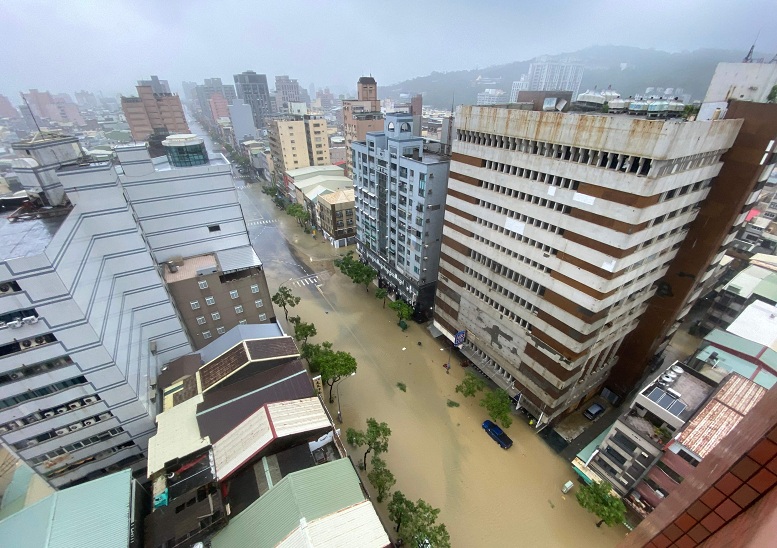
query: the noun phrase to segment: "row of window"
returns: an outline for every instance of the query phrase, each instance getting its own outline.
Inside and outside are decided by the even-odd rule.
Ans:
[[[215,312],[210,314],[213,321],[217,321],[221,319],[221,316],[219,312]],[[200,325],[204,325],[207,321],[205,316],[201,316],[196,318],[197,323]],[[244,312],[243,305],[239,305],[234,307],[235,313],[240,314]],[[255,300],[255,304],[256,308],[263,308],[263,300],[259,299]]]
[[[134,441],[130,440],[119,445],[111,447],[84,459],[49,472],[44,475],[48,478],[52,479],[74,471],[82,466],[103,460],[118,452],[131,447],[135,447]],[[114,433],[110,433],[114,430],[107,432],[109,435],[91,443],[96,443],[100,441],[104,441],[121,432]],[[115,430],[121,430],[119,427]]]
[[[63,414],[68,412],[100,401],[99,395],[92,395],[76,399],[52,408],[43,409],[25,416],[0,425],[0,433],[4,433],[10,431],[15,430],[51,417],[57,414]]]
[[[211,296],[206,296],[205,301],[206,305],[211,306],[215,304],[215,298]],[[190,305],[193,310],[200,309],[200,302],[197,300],[190,302]],[[238,290],[231,290],[229,293],[231,299],[235,299],[239,298]],[[259,285],[256,284],[251,286],[250,285],[251,291],[254,294],[259,292]],[[204,289],[208,287],[207,282],[203,280],[198,282],[200,289]]]
[[[495,262],[492,262],[490,267],[493,272],[502,276],[528,289],[534,293],[541,296],[544,295],[545,287],[533,280],[525,276]],[[464,273],[480,281],[489,287],[498,291],[503,294],[508,295],[509,291],[498,284],[489,277],[481,274],[470,267],[464,267]],[[535,310],[531,304],[521,304],[528,309]],[[515,302],[519,302],[517,297],[514,298]]]
[[[503,186],[481,181],[481,187],[491,191],[534,204],[567,214],[570,213],[572,208],[569,206],[530,194],[508,188]]]
[[[547,273],[552,272],[550,268],[519,253],[513,249],[509,249],[494,242],[484,237],[474,234],[473,239],[484,243],[508,256],[519,260],[543,273]],[[556,255],[557,251],[551,248],[545,253]],[[550,246],[542,246],[546,248]]]
[[[32,438],[18,442],[13,444],[16,449],[21,450],[26,448],[51,439],[62,436],[67,435],[84,427],[90,426],[101,421],[109,420],[114,415],[110,412],[105,412],[100,414],[88,417],[82,421],[78,421],[72,425],[50,430]],[[47,458],[38,457],[32,460],[33,464],[47,460]],[[35,462],[36,459],[41,459],[37,462]],[[65,446],[66,449],[70,446]]]
[[[31,365],[27,365],[7,372],[0,375],[0,386],[24,378],[32,377],[44,373],[74,364],[72,360],[68,355],[62,357]]]
[[[483,200],[478,200],[478,205],[486,209],[489,209],[498,213],[503,214],[510,218],[526,224],[532,225],[556,234],[563,234],[564,230],[557,226],[541,220],[517,212],[509,208],[505,207]]]
[[[470,285],[465,283],[464,288],[476,297],[496,310],[502,315],[506,315],[509,319],[517,324],[524,329],[531,331],[533,326],[525,319],[519,316],[499,302]]]
[[[204,339],[208,339],[212,338],[212,334],[210,330],[207,330],[201,333]],[[225,334],[225,327],[220,326],[216,328],[217,335]],[[268,316],[264,313],[258,315],[259,321],[266,321]],[[244,319],[237,322],[241,325],[246,325],[248,320]]]
[[[485,168],[504,173],[561,188],[577,190],[580,183],[579,181],[534,170],[524,168],[504,163],[487,160],[485,160]],[[481,186],[483,186],[484,181],[481,181]]]
[[[76,377],[35,389],[31,389],[4,399],[0,399],[0,409],[11,407],[15,406],[26,401],[42,397],[79,385],[86,384],[88,380],[83,376]]]
[[[490,290],[493,290],[501,294],[525,309],[533,313],[537,310],[537,307],[528,301],[520,297],[500,284],[496,283],[488,277],[480,274],[473,270],[468,269],[473,278],[474,278],[488,286]]]

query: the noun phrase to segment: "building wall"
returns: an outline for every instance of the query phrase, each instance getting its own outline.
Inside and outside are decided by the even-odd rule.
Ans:
[[[319,116],[318,118],[305,119],[305,127],[309,158],[309,165],[317,166],[324,165],[331,165],[330,156],[329,141],[327,129],[327,121]]]
[[[0,385],[0,400],[37,389],[49,390],[49,394],[0,408],[0,425],[7,430],[11,421],[18,421],[14,430],[1,434],[2,440],[42,475],[69,465],[80,465],[71,471],[48,479],[57,488],[126,459],[137,458],[140,465],[150,435],[154,433],[156,406],[148,390],[162,364],[192,350],[121,190],[111,165],[106,163],[59,174],[74,206],[42,255],[0,261],[0,279],[16,281],[21,291],[0,295],[0,311],[35,308],[39,322],[16,329],[0,329],[0,345],[16,339],[52,334],[57,340],[0,358],[0,372],[13,371],[24,365],[46,362],[58,364],[46,372]],[[115,434],[101,441],[56,454],[59,449],[109,431]],[[26,441],[63,428],[70,430],[24,449]],[[114,448],[132,441],[132,445],[114,453]],[[51,416],[42,416],[43,410],[50,410]]]
[[[339,239],[351,237],[356,235],[356,223],[355,206],[354,201],[331,203],[319,198],[317,205],[318,211],[318,220],[320,228],[331,237],[335,239]]]
[[[267,117],[271,115],[275,111],[271,101],[266,75],[262,74],[258,74],[252,71],[247,71],[240,74],[234,75],[234,78],[237,97],[241,99],[251,107],[254,119],[254,124],[256,128],[263,128],[267,127]]]
[[[210,110],[210,114],[213,120],[217,121],[221,118],[230,118],[230,111],[228,102],[221,93],[215,93],[210,96],[209,102]]]
[[[304,120],[273,120],[270,125],[268,136],[276,178],[276,185],[283,181],[283,175],[286,171],[310,166],[310,158],[308,153],[307,140]]]
[[[252,113],[250,105],[246,104],[241,101],[234,101],[229,107],[229,116],[232,122],[234,134],[238,142],[255,138],[257,130],[254,124]]]
[[[195,349],[200,349],[240,323],[270,323],[276,321],[269,289],[263,271],[257,268],[242,270],[239,276],[232,276],[217,272],[175,282],[169,283],[168,288],[193,343]],[[205,297],[213,297],[214,304],[209,306]],[[237,298],[232,298],[230,291],[237,291]],[[208,284],[203,288],[199,287],[201,282]],[[197,303],[198,308],[193,308],[191,303]]]
[[[353,176],[352,143],[364,141],[368,132],[378,131],[382,131],[384,126],[383,116],[380,112],[380,103],[376,98],[372,100],[343,100],[342,107],[343,124],[346,148],[346,159],[347,163],[346,172],[346,176]]]
[[[122,107],[134,141],[144,141],[156,129],[165,129],[169,134],[184,133],[190,133],[179,97],[174,94],[155,94],[150,86],[137,86],[138,98],[122,98]]]
[[[657,290],[653,284],[663,277],[698,210],[693,207],[707,196],[709,180],[720,171],[719,156],[730,146],[739,127],[739,122],[696,123],[640,120],[625,116],[600,116],[512,110],[503,108],[462,107],[457,117],[443,235],[435,320],[448,334],[467,328],[469,341],[463,348],[512,394],[529,400],[521,403],[544,420],[557,416],[600,384],[617,358],[622,338],[635,327],[647,300]]]

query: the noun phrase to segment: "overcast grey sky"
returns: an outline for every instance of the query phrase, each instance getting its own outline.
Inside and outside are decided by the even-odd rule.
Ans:
[[[268,74],[272,89],[275,75],[288,74],[307,88],[309,84],[354,87],[359,75],[372,73],[382,85],[433,72],[468,69],[528,59],[537,55],[562,53],[594,45],[615,44],[674,51],[708,48],[738,49],[745,53],[759,32],[757,50],[777,54],[777,2],[773,0],[583,0],[448,0],[343,1],[305,0],[112,0],[1,0],[0,5],[0,91],[18,103],[18,91],[30,88],[60,92],[80,90],[133,93],[135,81],[155,73],[179,89],[181,81],[218,77],[232,84],[232,75],[249,69]]]

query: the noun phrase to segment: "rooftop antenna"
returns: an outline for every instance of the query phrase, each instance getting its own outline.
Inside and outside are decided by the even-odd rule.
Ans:
[[[22,92],[20,92],[21,98],[22,96],[23,101],[27,107],[39,133],[42,133],[41,129],[36,119],[35,118],[34,114],[29,105],[26,99],[26,98]]]
[[[753,44],[745,58],[743,59],[743,63],[753,63],[754,61],[753,56],[755,44],[757,41],[760,35],[760,28],[753,43]]]

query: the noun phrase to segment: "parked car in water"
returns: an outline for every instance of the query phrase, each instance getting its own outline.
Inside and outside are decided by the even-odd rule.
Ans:
[[[482,425],[483,429],[504,449],[510,448],[513,444],[513,442],[509,436],[498,426],[490,420],[485,420]]]
[[[594,420],[600,415],[604,412],[605,408],[600,404],[594,403],[585,410],[583,414],[586,418],[590,420]]]

